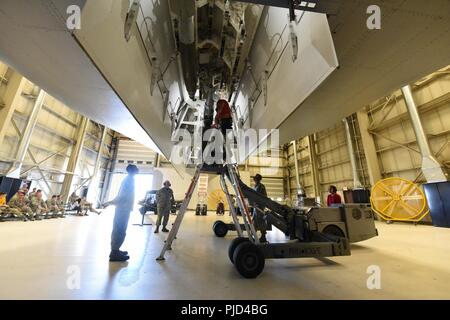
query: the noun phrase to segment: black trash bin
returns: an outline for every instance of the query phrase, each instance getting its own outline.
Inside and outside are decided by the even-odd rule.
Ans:
[[[450,228],[450,182],[442,182],[438,183],[432,183],[424,184],[424,188],[432,220],[433,225],[437,227],[441,227]]]

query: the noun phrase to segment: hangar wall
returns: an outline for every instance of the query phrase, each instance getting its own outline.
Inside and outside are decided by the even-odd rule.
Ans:
[[[64,183],[70,183],[70,192],[85,187],[91,186],[89,194],[90,201],[95,201],[101,192],[105,176],[106,168],[109,164],[113,138],[116,133],[107,128],[103,135],[104,127],[88,119],[86,130],[83,135],[83,142],[78,162],[73,171],[69,169],[71,158],[77,145],[77,139],[80,134],[80,127],[84,118],[56,99],[45,93],[36,85],[0,61],[0,174],[4,175],[13,171],[17,166],[20,178],[32,180],[32,186],[43,190],[46,197],[62,192]],[[25,135],[27,128],[31,128],[28,144]],[[22,153],[26,156],[22,162],[18,159]],[[73,180],[67,180],[66,176],[71,176],[73,172]],[[41,103],[39,99],[40,95],[43,99]],[[34,121],[34,127],[30,126]]]
[[[402,94],[400,89],[376,101],[347,118],[349,124],[356,163],[358,178],[362,187],[370,188],[379,178],[400,177],[414,181],[420,184],[426,182],[421,172],[421,156]],[[336,123],[334,127],[316,133],[308,137],[304,137],[296,141],[299,178],[309,197],[320,196],[325,201],[329,185],[336,185],[339,190],[354,188],[354,180],[348,148],[344,123],[340,119],[336,119]],[[432,74],[411,85],[413,93],[430,146],[435,156],[449,170],[450,163],[450,66]],[[293,142],[286,147],[288,185],[292,201],[296,198],[297,188]],[[311,161],[312,157],[316,157],[317,161]],[[317,173],[315,179],[314,169]]]
[[[397,176],[421,183],[425,182],[420,170],[421,159],[415,136],[401,91],[398,90],[364,108],[371,122],[368,129],[373,136],[377,152],[381,173],[383,177]],[[450,160],[450,67],[447,67],[415,83],[412,87],[413,93],[430,146],[434,154],[443,165],[449,168]]]

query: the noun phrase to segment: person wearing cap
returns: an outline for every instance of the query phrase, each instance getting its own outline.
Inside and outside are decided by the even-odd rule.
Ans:
[[[120,187],[118,194],[115,199],[104,204],[103,203],[103,208],[112,205],[116,206],[111,239],[111,243],[110,262],[121,262],[126,261],[130,258],[127,251],[121,251],[120,249],[125,239],[131,211],[133,210],[135,199],[135,176],[139,173],[139,169],[134,165],[128,165],[127,170],[126,168],[128,174],[123,181]]]
[[[260,207],[255,202],[253,205],[254,208],[253,213],[253,217],[255,225],[256,230],[260,230],[261,234],[260,242],[264,243],[267,242],[266,235],[267,231],[265,230],[267,229],[266,224],[264,211],[264,207]],[[254,189],[257,192],[263,195],[263,196],[267,197],[267,193],[266,190],[265,185],[261,183],[262,179],[262,177],[260,174],[256,174],[253,179],[255,184]]]
[[[28,201],[26,198],[25,193],[23,190],[19,190],[10,200],[8,204],[9,208],[10,208],[10,212],[13,216],[25,220],[23,221],[31,220],[35,220],[34,215],[31,209],[28,205]]]
[[[175,202],[173,192],[170,181],[165,181],[162,188],[156,193],[157,212],[158,216],[156,226],[155,233],[159,233],[159,229],[162,223],[163,227],[162,232],[169,232],[167,225],[169,221],[170,212],[172,207]]]

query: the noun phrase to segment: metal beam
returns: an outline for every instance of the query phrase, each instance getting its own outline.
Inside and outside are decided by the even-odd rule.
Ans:
[[[36,167],[42,179],[46,185],[48,189],[48,191],[43,190],[45,191],[43,192],[47,195],[52,191],[51,186],[47,180],[43,171],[38,165],[37,167]],[[34,164],[38,164],[33,154],[29,148],[27,148],[26,151]],[[17,125],[13,119],[11,119],[11,120],[13,127],[19,136],[21,135],[21,134],[20,130]],[[24,162],[23,158],[20,163],[19,174],[17,178],[20,178],[20,170]],[[17,159],[12,162],[13,167],[18,161]]]
[[[18,101],[21,97],[22,92],[27,80],[18,73],[17,72],[13,72],[10,77],[6,90],[3,96],[4,107],[0,109],[0,146],[4,146],[3,142],[8,130],[8,128],[15,110]]]
[[[400,148],[404,148],[405,146],[416,145],[417,143],[416,139],[412,139],[401,143],[397,142],[393,145],[388,146],[380,148],[376,150],[377,153],[381,153]],[[446,130],[435,133],[431,133],[427,135],[428,140],[430,141],[447,135],[450,133],[450,129]],[[413,151],[420,154],[419,150],[414,149]]]
[[[356,189],[361,188],[362,186],[359,176],[354,149],[352,136],[347,118],[344,118],[343,121],[344,126],[346,135],[349,158],[352,170],[353,182],[353,187]]]
[[[301,185],[299,173],[298,162],[297,147],[297,143],[295,139],[291,144],[292,144],[293,150],[295,176],[296,180],[297,187],[297,191],[298,193],[301,188]]]
[[[410,142],[402,143],[397,141],[391,138],[385,136],[373,131],[368,131],[372,134],[388,141],[400,147],[416,153],[421,153],[420,150],[415,149],[411,147],[409,147],[409,144],[411,144],[414,142]],[[378,153],[381,150],[377,150]]]
[[[433,154],[429,145],[419,114],[417,107],[412,94],[411,87],[408,85],[402,88],[402,91],[410,118],[416,137],[418,146],[419,146],[422,157],[422,171],[428,183],[448,181],[448,175],[442,165]]]
[[[37,149],[38,150],[42,152],[47,153],[49,154],[54,152],[54,150],[49,150],[48,147],[36,145],[36,144],[30,142],[29,148]],[[20,139],[21,138],[16,136],[10,135],[8,135],[4,137],[11,140],[19,141]],[[65,158],[69,158],[69,155],[60,153],[56,155]],[[72,145],[67,145],[67,147],[70,147]],[[17,143],[18,145],[18,142]]]
[[[345,147],[347,147],[347,143],[346,141],[341,143],[334,145],[336,146],[331,147],[328,149],[318,152],[317,151],[317,156],[321,156],[325,154],[327,154],[338,149]]]
[[[74,142],[71,138],[64,136],[61,135],[58,131],[46,126],[46,125],[37,122],[34,129],[38,129],[50,134],[60,139],[64,142],[70,145],[74,143]],[[23,121],[27,121],[28,120],[28,116],[16,110],[14,113],[14,118],[17,118]]]
[[[447,105],[450,101],[450,92],[421,105],[417,106],[420,115],[425,114],[440,107]],[[408,111],[400,114],[386,120],[380,121],[379,120],[377,125],[371,125],[369,129],[372,131],[376,131],[378,132],[382,130],[390,127],[400,123],[403,121],[409,121],[409,116]],[[393,104],[392,107],[396,105]]]
[[[317,200],[321,198],[320,185],[320,180],[318,164],[318,159],[316,151],[315,140],[315,135],[311,135],[309,136],[308,137],[308,145],[309,153],[311,168],[312,182],[313,182],[312,186],[314,191],[314,194]]]
[[[289,205],[291,205],[292,197],[291,193],[290,174],[289,164],[287,160],[286,162],[286,166],[284,171],[285,175],[284,174],[285,179],[286,193],[288,196],[289,201]],[[284,145],[284,146],[283,150],[286,161],[289,157],[289,150],[288,145]]]
[[[88,195],[90,199],[94,198],[97,202],[96,206],[97,205],[101,202],[100,199],[98,195],[98,190],[99,180],[97,176],[101,165],[101,161],[103,156],[103,150],[105,145],[105,141],[107,136],[107,129],[105,126],[102,131],[102,135],[100,140],[99,143],[99,148],[96,159],[92,176],[92,178],[89,183],[88,188],[89,188],[88,193]]]
[[[112,143],[111,142],[112,150],[112,156],[110,159],[109,169],[105,174],[105,181],[103,185],[102,192],[100,198],[100,202],[105,202],[106,198],[109,194],[112,178],[113,172],[114,174],[116,164],[118,151],[119,139],[118,137],[113,136]]]
[[[21,168],[26,156],[30,143],[31,138],[35,127],[37,123],[37,120],[46,96],[46,92],[39,88],[39,92],[34,103],[32,110],[29,116],[28,121],[24,130],[23,133],[19,134],[21,137],[16,155],[17,160],[13,164],[7,175],[8,176],[14,178],[20,178],[20,174]]]
[[[57,155],[61,154],[61,153],[66,151],[69,147],[70,146],[67,146],[62,149],[56,152],[51,153],[50,155],[45,158],[21,173],[21,176],[27,173],[37,167],[38,167],[45,162],[50,159]]]
[[[67,167],[66,171],[74,173],[75,172],[79,162],[80,156],[82,152],[85,140],[86,133],[89,123],[89,119],[83,116],[81,119],[77,135],[76,144],[73,146]],[[61,190],[61,194],[63,202],[67,202],[69,197],[73,181],[74,175],[69,173],[65,175],[65,176]]]

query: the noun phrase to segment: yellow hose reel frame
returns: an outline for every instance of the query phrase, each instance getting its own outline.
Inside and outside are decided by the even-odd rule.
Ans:
[[[401,221],[420,222],[429,212],[427,202],[424,193],[420,187],[411,181],[397,177],[395,178],[388,178],[377,182],[373,187],[371,193],[371,202],[372,208],[382,219],[390,221]]]

